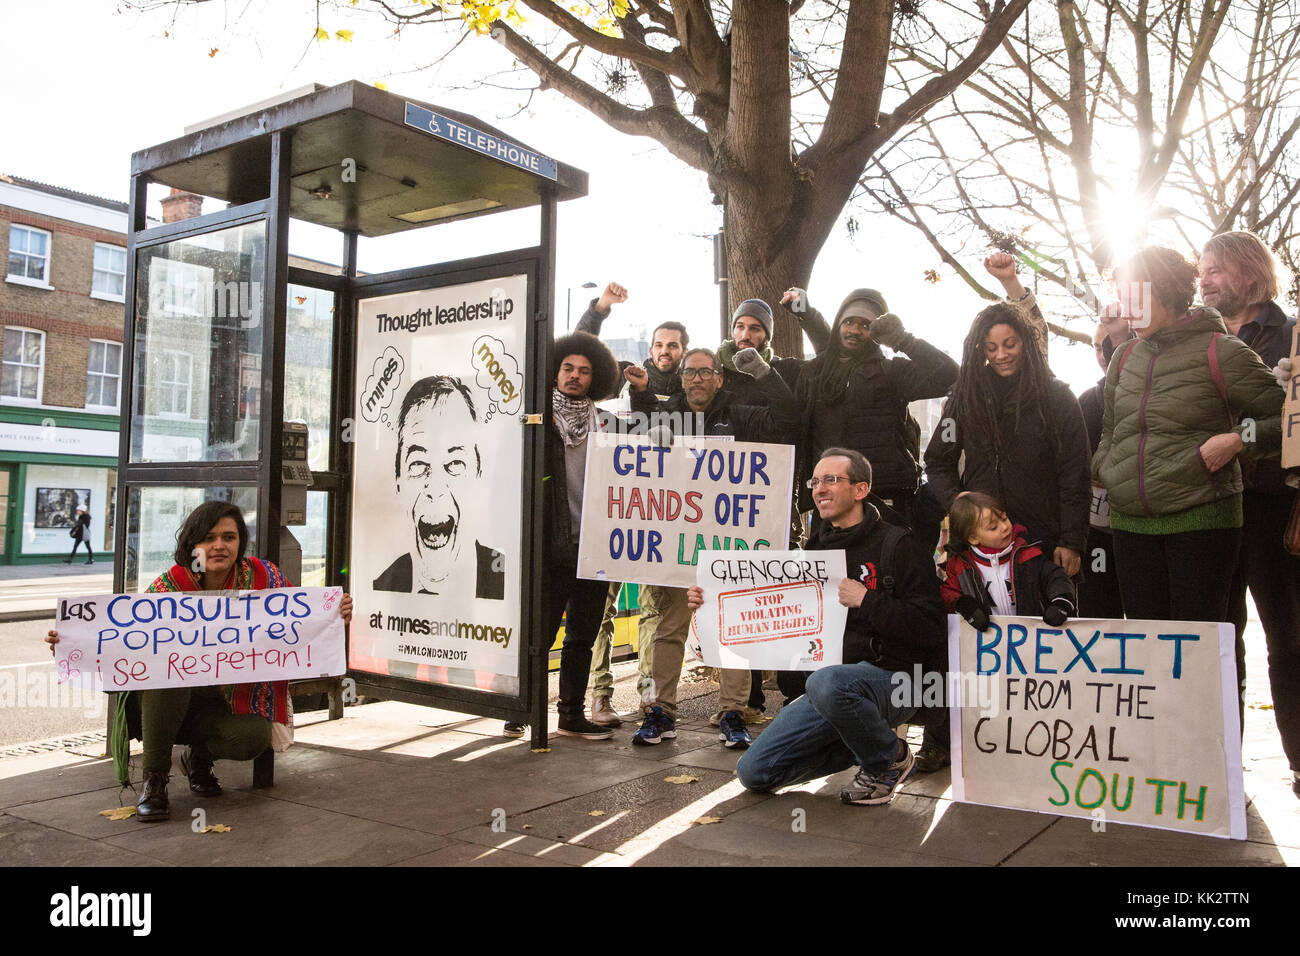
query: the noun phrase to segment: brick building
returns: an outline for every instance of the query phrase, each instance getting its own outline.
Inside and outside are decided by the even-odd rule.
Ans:
[[[3,331],[3,363],[0,382],[0,563],[39,562],[66,559],[72,544],[69,535],[78,507],[86,507],[91,517],[91,543],[97,557],[111,552],[118,444],[126,256],[127,204],[0,174],[0,260],[7,264],[0,286],[0,325]]]

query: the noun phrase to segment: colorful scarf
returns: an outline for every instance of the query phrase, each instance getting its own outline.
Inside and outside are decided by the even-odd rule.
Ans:
[[[288,682],[276,681],[223,686],[223,693],[234,715],[255,714],[278,723],[288,723]],[[221,590],[261,590],[291,586],[277,565],[251,557],[244,557],[238,563]],[[124,787],[129,785],[129,733],[126,710],[130,692],[119,694],[110,743],[117,778]],[[147,593],[192,592],[204,590],[201,580],[187,567],[177,564],[156,579],[147,589]]]
[[[589,398],[575,399],[565,395],[557,389],[553,391],[553,425],[567,447],[574,447],[586,441],[589,432],[597,426],[595,403]]]

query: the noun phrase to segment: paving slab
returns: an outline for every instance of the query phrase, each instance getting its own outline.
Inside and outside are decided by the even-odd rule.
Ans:
[[[98,841],[7,814],[0,814],[0,866],[83,867],[142,867],[167,865],[147,854],[108,845]]]
[[[664,765],[638,778],[510,818],[506,828],[517,833],[523,833],[522,825],[529,825],[528,835],[613,852],[636,840],[682,811],[689,810],[688,818],[676,824],[680,830],[687,828],[692,819],[705,816],[726,816],[765,798],[743,791],[729,774],[700,768]],[[681,784],[668,783],[664,778],[684,775],[698,778],[696,782]]]
[[[544,860],[549,863],[579,866],[599,865],[607,861],[618,861],[617,856],[585,847],[512,832],[498,832],[487,826],[479,826],[456,832],[450,835],[454,840],[500,849]]]
[[[527,854],[514,853],[509,850],[468,843],[454,843],[437,850],[404,860],[393,865],[403,867],[554,867],[572,865]]]
[[[934,799],[902,792],[888,806],[855,806],[842,804],[838,798],[839,786],[851,779],[849,774],[830,777],[824,790],[815,794],[792,789],[737,814],[737,823],[789,830],[794,809],[803,809],[808,833],[876,848],[918,853],[935,859],[963,861],[983,865],[997,865],[1052,824],[1053,816]]]
[[[1213,866],[1300,866],[1300,851],[1290,848],[1119,824],[1110,825],[1104,832],[1092,832],[1090,820],[1057,818],[1055,823],[1011,856],[1005,866],[1165,866],[1188,867]]]
[[[89,759],[64,752],[53,752],[27,757],[11,758],[0,762],[0,808],[22,805],[57,795],[70,794],[111,788],[116,792],[117,786],[111,761],[100,759]]]
[[[227,803],[223,796],[221,809],[209,811],[207,822],[231,826],[227,833],[195,833],[185,819],[163,823],[146,825],[135,823],[135,830],[99,841],[178,864],[214,866],[305,866],[328,865],[367,866],[392,864],[445,846],[448,840],[438,835],[281,800],[253,795],[246,801]]]

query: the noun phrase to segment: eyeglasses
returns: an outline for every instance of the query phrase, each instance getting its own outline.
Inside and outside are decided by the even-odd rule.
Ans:
[[[829,487],[833,487],[836,483],[843,482],[851,484],[855,483],[850,477],[846,476],[831,475],[822,478],[814,477],[807,480],[805,484],[808,489],[815,490],[820,484]]]
[[[716,370],[709,368],[683,368],[681,371],[681,376],[684,381],[690,381],[698,379],[711,377],[717,374]]]

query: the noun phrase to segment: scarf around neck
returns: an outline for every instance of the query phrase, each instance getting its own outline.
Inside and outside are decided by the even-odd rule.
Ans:
[[[567,447],[574,447],[583,443],[597,424],[595,404],[588,396],[578,399],[570,398],[555,388],[552,395],[553,405],[552,424]]]
[[[719,345],[718,354],[725,368],[738,372],[734,363],[734,357],[740,349],[736,345],[734,340],[725,340]],[[760,356],[771,366],[773,358],[773,353],[769,343],[765,343],[762,349],[758,350]]]

